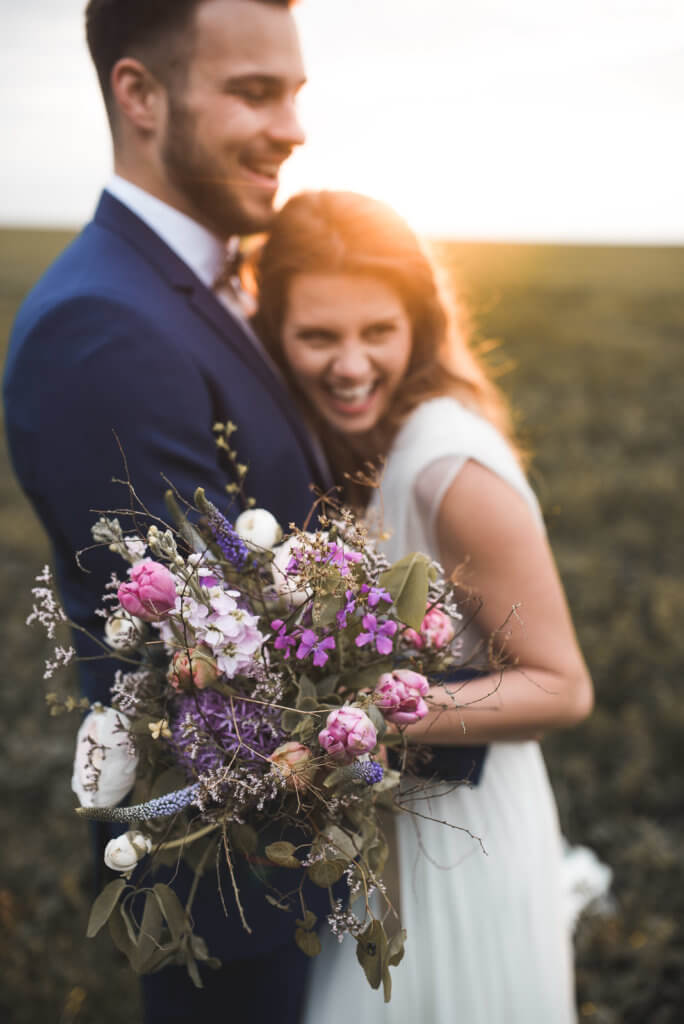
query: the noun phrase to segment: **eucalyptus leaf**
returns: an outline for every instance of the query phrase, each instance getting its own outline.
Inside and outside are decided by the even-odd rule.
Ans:
[[[190,950],[188,949],[185,954],[185,964],[188,974],[196,988],[202,988],[204,987],[195,958]]]
[[[322,888],[326,888],[339,880],[347,867],[348,861],[336,859],[331,859],[314,862],[307,870],[307,874],[311,881]]]
[[[282,728],[287,732],[293,732],[301,720],[303,716],[293,710],[288,710],[283,712],[281,719]]]
[[[377,684],[379,678],[383,673],[390,672],[393,667],[393,661],[389,658],[384,658],[376,661],[364,667],[345,674],[340,681],[349,690],[374,689]]]
[[[299,698],[310,697],[315,698],[317,694],[316,686],[310,678],[303,673],[298,679]],[[300,706],[298,699],[297,706]]]
[[[316,684],[316,693],[319,699],[328,697],[335,692],[337,686],[340,678],[339,673],[334,673],[325,677]]]
[[[397,966],[403,958],[405,951],[406,934],[406,929],[400,929],[392,938],[389,943],[387,952],[388,964],[392,966]]]
[[[135,943],[131,942],[127,928],[120,914],[117,913],[110,916],[108,920],[108,926],[112,940],[117,949],[124,954],[127,958],[131,967],[137,972],[135,964],[135,960],[137,949]]]
[[[292,732],[292,735],[305,744],[312,737],[315,731],[315,723],[312,716],[301,716],[301,720],[297,726]]]
[[[365,709],[366,713],[371,720],[377,731],[379,740],[382,740],[387,729],[387,722],[379,707],[375,704],[371,704]]]
[[[315,957],[320,953],[322,948],[320,938],[316,932],[299,927],[295,931],[295,941],[298,947],[309,957]]]
[[[377,989],[381,984],[386,963],[387,939],[384,929],[380,921],[374,919],[357,939],[357,958],[363,969],[372,988]]]
[[[389,591],[394,600],[394,610],[398,618],[408,626],[419,632],[426,610],[428,598],[430,561],[424,554],[412,553],[401,559],[379,576],[379,583]]]
[[[94,902],[90,914],[87,929],[87,938],[94,938],[109,918],[127,884],[125,880],[121,878],[109,883],[100,893]]]
[[[148,961],[159,948],[163,922],[162,914],[157,900],[153,892],[148,892],[145,899],[145,906],[141,923],[135,960],[138,970],[146,970]]]
[[[265,853],[268,859],[273,863],[279,866],[289,868],[301,868],[301,863],[295,855],[295,846],[289,842],[283,841],[279,841],[268,845],[265,849]]]
[[[311,930],[316,926],[317,918],[313,912],[307,909],[304,914],[303,919],[296,919],[296,925],[307,930]]]
[[[384,838],[379,835],[369,847],[366,853],[366,858],[370,869],[374,874],[381,875],[385,866],[389,852],[388,845]]]
[[[258,846],[258,836],[256,830],[250,825],[246,823],[238,824],[236,823],[231,825],[230,830],[231,843],[238,851],[248,855],[254,854]]]
[[[167,923],[173,939],[178,942],[187,930],[187,921],[185,911],[176,894],[170,887],[163,883],[156,883],[153,889],[155,896],[158,901],[163,915]]]
[[[361,845],[361,838],[355,834],[350,835],[342,830],[339,826],[333,825],[326,828],[323,834],[323,838],[334,848],[335,854],[347,858],[347,861],[351,861],[358,855]]]
[[[345,605],[345,599],[343,595],[327,594],[316,595],[313,603],[312,614],[314,627],[319,628],[324,628],[335,623],[337,613],[343,609]]]
[[[264,895],[267,902],[275,908],[286,912],[290,912],[291,908],[289,905],[281,901],[279,901],[269,893],[267,891]]]

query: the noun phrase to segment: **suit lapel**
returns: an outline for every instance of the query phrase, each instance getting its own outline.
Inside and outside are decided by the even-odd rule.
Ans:
[[[151,264],[155,267],[173,290],[185,296],[193,312],[214,330],[220,338],[250,370],[272,397],[291,426],[309,462],[314,476],[325,488],[332,485],[329,470],[296,410],[281,378],[259,352],[246,327],[226,309],[217,297],[198,279],[194,273],[166,244],[161,238],[126,206],[107,192],[103,192],[94,217],[95,222],[122,236]]]

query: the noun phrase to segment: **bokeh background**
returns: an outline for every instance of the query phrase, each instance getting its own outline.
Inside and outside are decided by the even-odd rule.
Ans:
[[[684,12],[680,0],[522,0],[513,7],[500,0],[394,0],[303,0],[298,13],[312,83],[301,101],[311,143],[292,160],[283,183],[283,197],[304,186],[353,187],[392,201],[433,243],[452,284],[471,312],[475,334],[514,404],[522,437],[534,454],[532,474],[597,693],[597,709],[588,723],[544,740],[565,833],[571,841],[588,845],[614,870],[612,911],[582,918],[576,933],[579,1014],[591,1024],[674,1024],[684,1019],[684,743],[684,520],[681,496],[684,425],[684,207],[680,195],[684,172]],[[26,627],[32,579],[50,557],[46,542],[11,473],[4,446],[0,446],[0,639],[4,668],[0,689],[0,1018],[16,1024],[130,1024],[140,1019],[136,984],[105,936],[84,938],[91,892],[87,830],[74,816],[69,780],[76,720],[49,717],[44,707],[43,636]],[[0,66],[0,132],[10,143],[0,168],[0,319],[0,356],[17,307],[31,285],[89,215],[110,166],[106,130],[80,27],[83,0],[26,0],[2,12],[3,60]]]

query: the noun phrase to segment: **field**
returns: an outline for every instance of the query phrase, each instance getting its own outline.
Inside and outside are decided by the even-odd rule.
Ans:
[[[534,454],[531,479],[542,501],[552,541],[597,693],[597,710],[582,727],[546,738],[544,745],[567,837],[594,848],[614,869],[614,913],[584,918],[576,932],[580,1018],[594,1024],[673,1024],[684,1019],[684,822],[681,811],[684,782],[684,518],[679,489],[684,478],[684,354],[684,249],[443,243],[436,250],[471,311],[477,339],[498,342],[489,356],[514,404],[522,437]],[[2,502],[0,616],[6,667],[0,693],[0,774],[5,788],[0,813],[3,846],[0,871],[0,1017],[11,1023],[129,1024],[139,1019],[136,986],[104,937],[93,942],[84,937],[90,898],[88,832],[74,820],[69,782],[75,720],[49,718],[43,708],[42,638],[25,627],[32,576],[50,558],[46,543],[14,481],[3,448],[0,484]],[[61,233],[0,231],[0,344],[4,347],[14,311],[33,281],[69,238]]]

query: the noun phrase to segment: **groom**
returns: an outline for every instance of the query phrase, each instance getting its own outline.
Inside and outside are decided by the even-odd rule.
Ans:
[[[325,470],[278,377],[242,317],[238,295],[216,294],[213,283],[223,275],[227,240],[232,236],[264,231],[271,219],[280,166],[303,139],[294,104],[305,77],[289,0],[90,0],[86,13],[88,42],[103,92],[113,140],[115,173],[102,195],[93,220],[41,279],[21,308],[13,332],[5,377],[5,402],[9,443],[17,474],[52,540],[58,582],[69,617],[94,632],[102,621],[92,615],[114,564],[107,552],[95,550],[83,555],[84,573],[73,554],[89,545],[93,511],[129,508],[129,492],[112,479],[129,475],[137,496],[152,515],[164,517],[163,494],[168,479],[186,497],[202,484],[212,502],[225,510],[231,469],[212,442],[212,424],[233,420],[239,460],[249,466],[246,491],[284,523],[303,522],[312,500],[310,482],[324,483]],[[254,935],[242,931],[234,906],[225,920],[211,878],[198,894],[197,927],[225,967],[206,976],[203,993],[193,989],[181,966],[145,979],[147,1021],[186,1021],[221,998],[226,1011],[260,1020],[297,1021],[307,961],[291,941],[294,919],[267,905],[261,892],[245,892]],[[82,675],[89,699],[107,701],[112,671],[107,662],[90,661]]]

